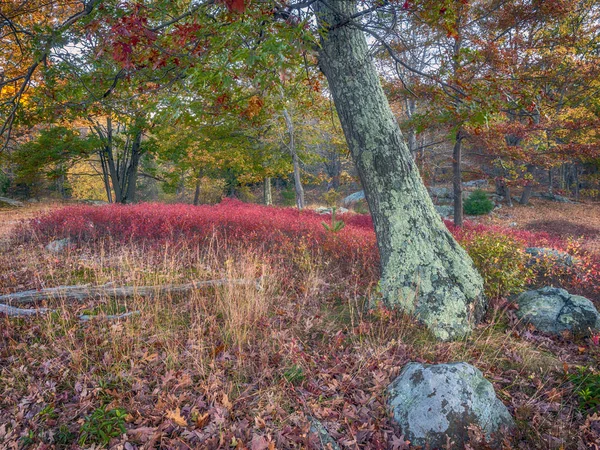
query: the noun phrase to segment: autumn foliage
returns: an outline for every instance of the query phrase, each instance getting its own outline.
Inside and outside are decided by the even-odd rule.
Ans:
[[[215,247],[222,250],[240,249],[251,250],[287,268],[290,274],[305,269],[307,264],[317,264],[334,279],[356,280],[362,286],[375,285],[379,277],[379,259],[371,216],[361,214],[344,214],[339,217],[347,224],[341,231],[334,233],[323,226],[323,220],[329,218],[308,210],[300,211],[294,208],[274,208],[227,199],[217,205],[192,206],[181,204],[152,204],[92,206],[78,205],[55,210],[30,222],[21,233],[21,239],[37,238],[43,241],[68,237],[75,243],[91,243],[104,241],[160,246],[168,242]],[[448,220],[446,226],[471,255],[484,278],[488,295],[495,298],[505,297],[529,285],[554,284],[590,296],[600,295],[596,286],[600,286],[600,263],[595,255],[584,252],[576,241],[567,241],[550,234],[467,222],[463,228],[457,228]],[[555,249],[574,256],[574,265],[567,266],[551,259],[538,260],[530,268],[524,251],[526,247],[542,247]]]

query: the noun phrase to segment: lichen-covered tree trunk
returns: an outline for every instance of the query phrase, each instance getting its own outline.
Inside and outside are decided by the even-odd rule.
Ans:
[[[444,340],[460,338],[470,332],[484,312],[483,283],[470,258],[454,239],[443,224],[423,184],[415,164],[384,94],[363,33],[347,18],[357,11],[354,2],[346,0],[330,0],[316,3],[317,16],[323,32],[319,53],[320,67],[326,76],[345,135],[363,185],[374,223],[381,260],[382,271],[381,288],[387,302],[404,309],[425,323],[437,338]]]

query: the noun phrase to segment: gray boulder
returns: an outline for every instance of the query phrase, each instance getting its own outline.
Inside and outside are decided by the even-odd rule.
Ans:
[[[452,199],[453,197],[453,193],[452,189],[445,187],[429,187],[428,190],[430,195],[435,202],[435,200],[446,199]]]
[[[539,261],[545,259],[551,259],[557,262],[558,264],[569,267],[573,266],[576,261],[577,260],[567,253],[563,252],[551,248],[531,247],[525,248],[525,252],[531,256],[529,263],[534,264]]]
[[[426,365],[418,363],[410,363],[405,366],[400,374],[388,387],[388,405],[392,411],[394,420],[400,427],[405,438],[415,445],[422,446],[428,445],[432,448],[446,447],[448,437],[452,442],[452,448],[464,448],[468,440],[468,426],[473,425],[479,426],[492,444],[497,443],[499,432],[503,427],[512,428],[515,424],[506,407],[496,396],[492,384],[486,380],[478,369],[464,362],[446,364]]]
[[[464,188],[484,188],[489,186],[489,183],[487,179],[481,179],[477,180],[474,180],[466,182],[463,182],[462,184]]]
[[[445,205],[435,205],[435,208],[442,218],[446,218],[454,215],[454,210],[453,206]]]
[[[576,335],[588,335],[591,329],[600,329],[600,315],[591,301],[584,297],[570,294],[564,289],[549,287],[545,287],[540,289],[528,291],[521,294],[516,301],[519,308],[515,314],[525,322],[533,324],[538,331],[558,335],[567,330]]]
[[[566,197],[556,194],[547,192],[544,192],[540,193],[536,193],[532,194],[533,197],[537,197],[542,198],[548,200],[555,201],[561,203],[574,203],[573,201]]]
[[[327,215],[325,214],[331,215],[333,211],[333,209],[332,208],[324,207],[319,207],[315,209],[315,213],[316,212],[321,215]],[[346,208],[340,207],[337,208],[336,209],[336,214],[344,214],[350,211]]]
[[[67,249],[70,245],[70,240],[69,238],[66,238],[62,239],[53,241],[46,245],[45,249],[50,252],[58,254],[61,253]]]
[[[346,206],[350,206],[356,203],[361,200],[365,199],[365,195],[364,190],[362,190],[354,193],[344,198],[343,203]]]

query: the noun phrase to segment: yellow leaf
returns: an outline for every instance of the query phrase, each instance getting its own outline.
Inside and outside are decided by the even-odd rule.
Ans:
[[[233,406],[233,404],[229,401],[228,396],[227,394],[223,394],[222,402],[221,402],[223,406],[229,410],[231,410]]]
[[[184,427],[187,426],[187,421],[182,417],[180,412],[180,408],[177,408],[173,411],[167,411],[167,418],[173,421],[176,425]]]

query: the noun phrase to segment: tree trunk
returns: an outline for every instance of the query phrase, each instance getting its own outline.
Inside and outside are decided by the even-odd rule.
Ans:
[[[463,210],[462,187],[462,176],[461,172],[462,156],[462,142],[463,138],[461,135],[461,129],[459,129],[456,134],[456,138],[453,150],[453,184],[454,206],[454,225],[461,228],[463,225]]]
[[[105,150],[107,157],[107,161],[110,177],[111,183],[114,191],[116,203],[122,203],[123,199],[123,194],[121,188],[121,182],[117,167],[115,163],[114,153],[113,149],[112,122],[110,116],[107,119],[107,130]]]
[[[292,119],[287,110],[284,108],[283,112],[289,136],[289,145],[288,143],[289,150],[292,156],[295,191],[296,195],[296,205],[301,211],[305,206],[305,202],[304,191],[301,180],[300,164],[295,145],[294,127]]]
[[[195,186],[195,190],[193,204],[194,206],[198,206],[199,204],[201,189],[201,177],[197,175]]]
[[[574,173],[575,193],[575,199],[578,203],[580,199],[580,186],[579,173],[579,169],[577,164],[572,165],[574,169]]]
[[[528,205],[530,199],[533,192],[534,182],[533,178],[526,180],[526,184],[520,199],[519,203],[523,205]],[[529,163],[527,166],[527,174],[533,176],[533,172],[535,167]]]
[[[137,189],[137,178],[140,158],[142,153],[141,150],[142,131],[136,131],[131,147],[131,160],[126,170],[127,186],[125,197],[123,200],[124,203],[133,203],[136,201]]]
[[[263,183],[264,204],[267,205],[272,205],[272,197],[271,178],[269,177],[265,177]]]
[[[315,3],[322,34],[319,56],[320,67],[326,76],[345,135],[359,174],[372,215],[381,259],[382,272],[381,289],[386,301],[393,306],[399,306],[425,323],[436,337],[443,340],[460,338],[468,334],[484,313],[483,283],[471,260],[445,227],[426,190],[383,91],[363,33],[352,25],[348,17],[356,13],[356,3],[345,0],[329,0]]]

